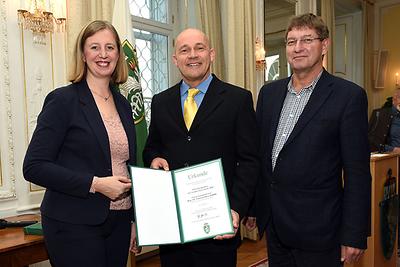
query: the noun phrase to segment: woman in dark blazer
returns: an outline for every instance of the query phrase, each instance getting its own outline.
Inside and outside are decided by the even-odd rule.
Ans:
[[[54,266],[105,266],[126,266],[129,246],[133,252],[137,249],[133,230],[131,238],[132,203],[130,192],[131,185],[126,164],[135,164],[135,131],[131,107],[125,98],[113,88],[117,84],[125,82],[127,78],[127,69],[119,37],[115,29],[110,23],[103,21],[93,21],[83,28],[78,37],[73,58],[72,73],[70,77],[72,84],[52,91],[46,98],[24,160],[23,170],[25,179],[47,189],[41,207],[42,221],[44,237],[50,260]]]

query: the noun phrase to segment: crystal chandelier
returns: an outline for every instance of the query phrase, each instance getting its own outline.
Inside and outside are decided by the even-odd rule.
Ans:
[[[45,37],[46,33],[63,32],[65,31],[66,18],[54,18],[53,13],[40,9],[37,5],[37,1],[35,0],[33,13],[23,9],[18,9],[18,24],[24,28],[33,32],[33,43],[46,45]]]
[[[259,37],[256,37],[255,46],[255,51],[256,65],[256,69],[257,71],[261,71],[265,70],[266,66],[265,56],[265,52],[264,47]]]

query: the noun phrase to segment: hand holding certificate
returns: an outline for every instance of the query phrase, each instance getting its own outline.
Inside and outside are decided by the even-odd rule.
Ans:
[[[132,179],[138,242],[140,246],[162,244],[183,243],[228,234],[234,234],[232,219],[224,178],[221,160],[216,160],[173,171],[165,171],[129,166]]]

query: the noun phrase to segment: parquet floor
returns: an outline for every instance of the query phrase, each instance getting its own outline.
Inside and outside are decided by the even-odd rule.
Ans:
[[[266,253],[265,238],[259,241],[253,241],[248,239],[244,239],[241,246],[238,250],[238,260],[237,267],[247,267],[252,264],[266,257]],[[160,267],[159,255],[155,255],[147,259],[141,260],[136,262],[136,267]]]

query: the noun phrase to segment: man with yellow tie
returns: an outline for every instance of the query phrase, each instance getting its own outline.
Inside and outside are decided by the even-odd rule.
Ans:
[[[221,81],[216,76],[211,74],[211,65],[215,57],[215,52],[204,33],[196,29],[186,29],[176,37],[173,59],[174,63],[178,68],[182,76],[182,81],[170,88],[154,96],[152,102],[149,134],[143,154],[146,165],[157,169],[172,170],[220,158],[222,161],[235,232],[235,235],[224,235],[211,239],[176,245],[160,245],[161,266],[165,267],[218,266],[236,266],[236,250],[240,242],[240,238],[237,232],[240,220],[246,213],[254,192],[259,172],[258,141],[259,141],[251,93],[247,90]]]

